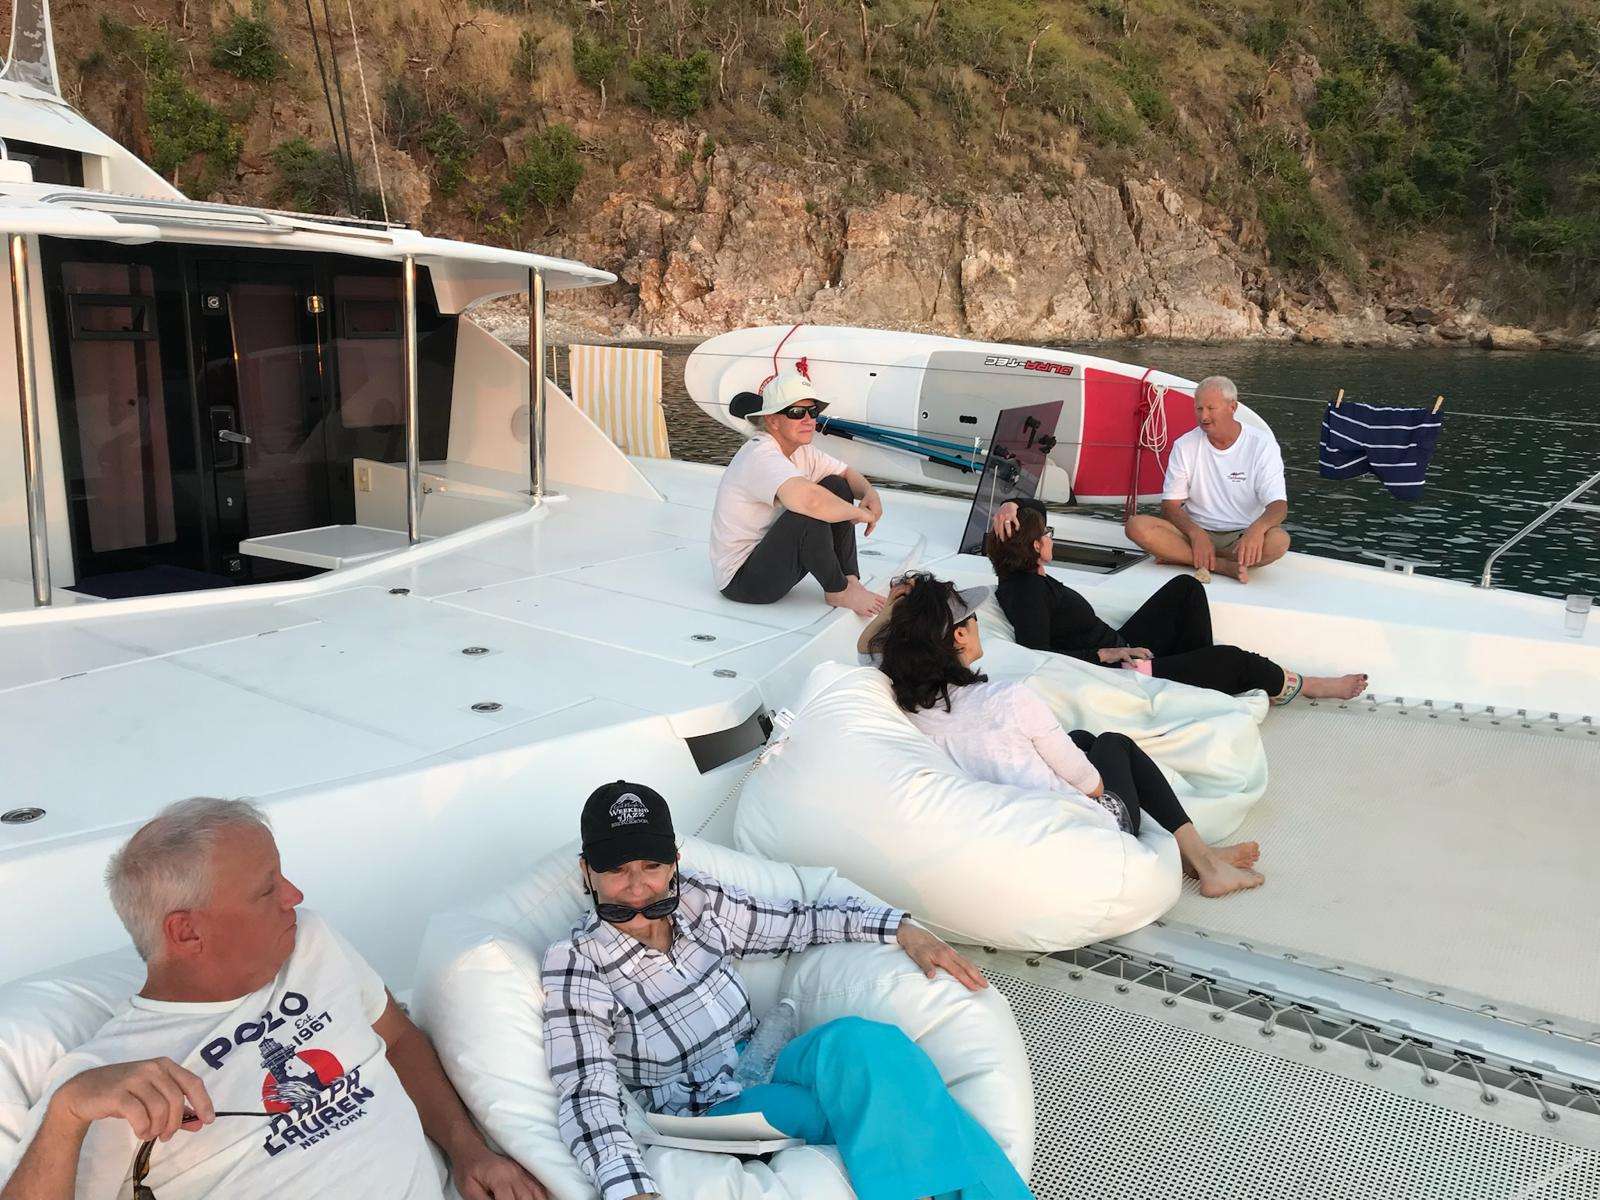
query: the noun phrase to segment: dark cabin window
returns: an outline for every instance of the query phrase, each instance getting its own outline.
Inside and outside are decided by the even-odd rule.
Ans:
[[[4,139],[4,145],[9,159],[27,162],[32,169],[34,181],[38,183],[82,187],[84,180],[82,154],[75,151],[12,139]]]

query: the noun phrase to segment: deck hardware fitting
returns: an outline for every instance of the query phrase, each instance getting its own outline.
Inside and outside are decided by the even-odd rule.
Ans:
[[[481,656],[489,653],[488,647],[474,645],[463,648],[461,654],[468,656]]]
[[[696,633],[691,635],[691,640],[698,642],[712,642],[717,640],[716,635],[704,633]]]
[[[737,671],[726,668],[718,668],[712,671],[713,677],[728,679],[737,678]]]
[[[490,701],[482,701],[472,704],[471,709],[474,713],[487,714],[498,712],[502,710],[503,706],[500,702]]]
[[[0,823],[11,825],[21,825],[30,823],[39,819],[46,815],[46,810],[40,807],[26,806],[8,810],[0,815]]]
[[[410,589],[403,587],[397,587],[389,589],[389,595],[402,596],[410,594]]]

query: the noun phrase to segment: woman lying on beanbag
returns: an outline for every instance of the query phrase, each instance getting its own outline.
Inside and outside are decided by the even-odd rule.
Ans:
[[[658,1191],[624,1119],[619,1088],[626,1084],[653,1111],[689,1116],[759,1112],[775,1128],[809,1143],[837,1145],[855,1193],[864,1200],[1025,1200],[1032,1194],[990,1134],[953,1099],[926,1053],[896,1026],[857,1018],[829,1021],[793,1038],[779,1053],[770,1083],[744,1087],[734,1074],[740,1045],[756,1028],[747,993],[731,962],[734,957],[774,955],[837,942],[897,942],[930,979],[942,968],[973,991],[988,986],[976,967],[944,942],[906,920],[906,913],[852,898],[839,902],[766,901],[702,874],[680,871],[671,816],[664,798],[646,786],[618,781],[594,791],[582,812],[580,872],[595,909],[543,961],[545,1053],[558,1094],[558,1123],[564,1139],[604,1200],[639,1200]]]
[[[984,547],[999,580],[997,599],[1012,627],[1016,641],[1025,647],[1069,655],[1091,663],[1135,669],[1158,678],[1235,695],[1257,688],[1265,692],[1275,706],[1286,704],[1302,693],[1309,698],[1352,699],[1367,689],[1367,675],[1312,676],[1289,670],[1255,652],[1213,642],[1210,610],[1205,587],[1191,575],[1170,579],[1117,629],[1100,618],[1084,597],[1045,571],[1054,552],[1044,504],[1030,499],[1001,505]]]
[[[983,654],[976,611],[991,592],[986,586],[963,589],[925,574],[912,574],[896,582],[888,615],[874,633],[870,649],[893,688],[895,699],[916,727],[942,747],[966,774],[985,781],[1060,792],[1097,806],[1125,832],[1138,834],[1142,808],[1177,841],[1186,873],[1197,880],[1201,894],[1214,897],[1260,886],[1264,878],[1252,868],[1260,853],[1255,841],[1214,848],[1203,840],[1157,765],[1127,735],[1111,732],[1096,736],[1078,729],[1067,735],[1043,699],[1021,682],[991,682],[971,666]]]

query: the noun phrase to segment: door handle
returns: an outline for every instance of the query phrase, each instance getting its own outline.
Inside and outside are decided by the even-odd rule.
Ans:
[[[252,445],[252,437],[230,429],[223,428],[216,431],[217,441],[242,445]]]

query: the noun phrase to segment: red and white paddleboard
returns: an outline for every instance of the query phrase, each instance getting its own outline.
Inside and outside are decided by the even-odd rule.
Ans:
[[[1048,500],[1119,504],[1134,489],[1141,500],[1158,500],[1172,440],[1195,427],[1192,381],[1163,372],[1073,352],[863,328],[779,325],[738,330],[709,339],[691,353],[684,372],[690,397],[712,418],[748,437],[756,431],[745,418],[730,416],[728,404],[740,392],[755,391],[777,370],[802,372],[829,404],[827,417],[960,448],[950,454],[982,457],[1001,410],[1057,401],[1063,406],[1040,496]],[[883,479],[960,491],[973,490],[978,476],[915,451],[868,440],[818,434],[818,445],[867,474]],[[1260,418],[1241,404],[1238,418],[1262,426]]]

